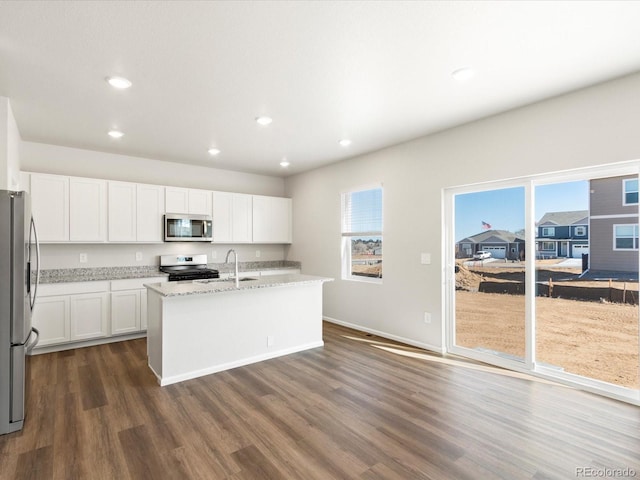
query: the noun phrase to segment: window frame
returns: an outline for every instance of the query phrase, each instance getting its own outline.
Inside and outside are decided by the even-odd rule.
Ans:
[[[542,229],[542,237],[551,237],[555,236],[555,227],[547,227],[543,226]],[[546,230],[552,232],[550,233],[545,233]]]
[[[631,178],[623,179],[622,194],[623,206],[631,206],[638,205],[639,187],[640,187],[638,177],[634,177],[636,178]],[[636,190],[627,191],[627,184],[631,182],[636,182]],[[636,194],[636,202],[627,202],[627,194],[633,194]]]
[[[541,252],[551,252],[551,251],[555,252],[556,250],[556,242],[548,241],[542,241],[541,244]],[[552,248],[545,248],[545,244],[550,244]]]
[[[583,225],[581,226],[575,226],[574,229],[574,235],[577,237],[582,237],[586,236],[587,232],[587,227]]]
[[[362,237],[379,238],[382,250],[384,250],[384,191],[382,183],[376,183],[347,189],[341,192],[341,276],[342,280],[378,284],[382,284],[383,280],[383,276],[382,268],[384,256],[382,252],[380,261],[381,267],[381,277],[373,277],[362,275],[354,275],[352,272],[352,260],[351,243],[354,238]],[[347,199],[351,194],[377,189],[381,190],[381,213],[381,230],[366,231],[360,232],[346,232],[345,229],[346,220],[345,219]]]
[[[635,223],[627,223],[625,224],[612,224],[613,240],[613,250],[615,251],[628,252],[639,251],[639,224]],[[629,236],[620,237],[616,231],[618,227],[633,227],[633,236],[629,237]],[[629,248],[619,247],[617,245],[617,240],[620,238],[631,238],[633,243],[633,247]]]

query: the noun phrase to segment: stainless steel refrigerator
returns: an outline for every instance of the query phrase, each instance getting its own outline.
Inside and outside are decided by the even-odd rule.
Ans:
[[[22,429],[25,416],[25,407],[29,380],[28,353],[38,342],[38,331],[32,327],[31,321],[37,290],[40,263],[37,236],[31,212],[29,195],[25,192],[16,192],[0,190],[0,434],[5,434]]]

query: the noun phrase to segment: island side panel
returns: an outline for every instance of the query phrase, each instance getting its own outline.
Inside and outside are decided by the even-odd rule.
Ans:
[[[162,377],[163,372],[162,367],[162,362],[163,350],[162,346],[163,338],[162,333],[163,297],[159,294],[151,289],[147,289],[147,312],[148,316],[147,335],[147,345],[148,365],[157,377],[159,382]]]
[[[288,285],[278,287],[228,291],[208,294],[165,297],[162,302],[161,331],[163,337],[162,350],[161,386],[311,348],[322,346],[322,282],[308,284]]]

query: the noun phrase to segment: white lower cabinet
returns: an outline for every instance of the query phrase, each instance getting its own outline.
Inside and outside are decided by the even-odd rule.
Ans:
[[[109,282],[78,282],[40,285],[32,320],[32,325],[40,331],[38,346],[45,346],[104,337],[108,335],[108,300]]]
[[[38,297],[32,320],[33,326],[37,328],[39,332],[38,346],[45,346],[54,344],[63,343],[70,341],[70,326],[69,303],[70,300],[68,296],[54,296],[50,297]]]
[[[107,327],[108,321],[108,293],[93,293],[73,295],[69,296],[70,312],[70,340],[73,341],[85,340],[104,337],[108,335],[108,331]]]
[[[111,334],[114,335],[131,333],[140,331],[141,327],[140,318],[141,293],[138,289],[125,291],[111,292],[111,315],[112,319],[111,326]]]
[[[146,330],[147,326],[147,311],[146,307],[147,297],[147,293],[144,284],[151,283],[157,283],[167,281],[167,277],[156,277],[154,278],[115,280],[111,282],[111,335],[118,335],[138,332]]]
[[[87,341],[121,335],[138,333],[147,329],[147,293],[144,284],[168,281],[166,276],[110,281],[45,284],[39,286],[32,322],[41,334],[36,349]]]

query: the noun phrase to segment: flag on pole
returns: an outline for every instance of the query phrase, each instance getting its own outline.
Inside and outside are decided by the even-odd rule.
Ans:
[[[493,227],[490,224],[484,221],[482,221],[482,229],[485,230],[491,229]]]

